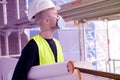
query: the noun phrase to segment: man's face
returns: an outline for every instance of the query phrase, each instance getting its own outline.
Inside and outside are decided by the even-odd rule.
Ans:
[[[48,25],[47,27],[51,29],[57,29],[58,28],[57,24],[58,18],[58,13],[56,9],[54,8],[49,9],[47,12],[46,10],[47,13],[45,19]]]

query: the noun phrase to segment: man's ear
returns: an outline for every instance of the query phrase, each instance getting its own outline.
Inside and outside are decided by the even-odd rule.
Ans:
[[[49,19],[44,18],[46,19],[42,20],[45,22],[43,23],[49,24]]]

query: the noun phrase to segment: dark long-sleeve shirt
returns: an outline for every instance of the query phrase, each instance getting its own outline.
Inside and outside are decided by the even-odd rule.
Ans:
[[[32,66],[40,65],[39,62],[39,58],[38,47],[35,41],[33,39],[29,41],[27,45],[26,45],[22,51],[22,53],[17,64],[15,69],[14,72],[12,79],[13,80],[27,80],[27,76],[28,72]],[[55,43],[53,40],[54,39],[46,39],[46,40],[50,46],[52,51],[53,51],[54,56],[55,58],[56,63],[57,61],[57,51]]]

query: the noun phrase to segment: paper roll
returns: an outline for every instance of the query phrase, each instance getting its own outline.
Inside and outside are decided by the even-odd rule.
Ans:
[[[46,78],[51,77],[62,76],[63,75],[72,74],[74,71],[74,65],[72,61],[65,61],[67,62],[63,62],[52,64],[43,65],[39,66],[35,66],[31,68],[28,74],[28,79],[32,80],[31,79],[33,80]]]
[[[75,69],[78,74],[78,79],[76,80],[82,80],[82,77],[80,71],[77,69]]]
[[[69,74],[56,77],[52,77],[41,79],[36,79],[39,80],[82,80],[81,77],[80,71],[77,69],[76,68],[73,74]]]

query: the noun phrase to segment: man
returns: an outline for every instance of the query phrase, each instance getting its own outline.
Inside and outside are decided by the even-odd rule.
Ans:
[[[27,80],[27,77],[28,73],[32,66],[48,64],[52,64],[56,62],[62,62],[64,61],[64,57],[63,56],[61,47],[58,41],[54,38],[53,37],[55,30],[59,28],[61,26],[60,22],[64,22],[60,16],[58,16],[57,10],[54,4],[49,0],[33,0],[30,5],[28,11],[28,20],[36,22],[40,26],[40,30],[41,30],[39,34],[33,37],[27,44],[22,51],[21,57],[20,58],[17,64],[13,75],[12,80]]]

